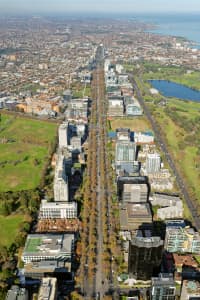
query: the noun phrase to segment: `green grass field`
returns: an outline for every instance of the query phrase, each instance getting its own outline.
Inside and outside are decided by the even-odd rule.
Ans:
[[[198,144],[199,134],[198,127],[193,129],[195,133],[193,138],[193,142],[189,143],[185,143],[185,138],[190,132],[186,131],[183,127],[178,124],[176,120],[172,120],[163,107],[151,104],[151,110],[153,110],[154,116],[162,128],[163,133],[168,144],[171,152],[181,172],[186,180],[189,189],[200,204],[200,188],[199,184],[200,174],[200,157],[198,153]],[[200,103],[192,102],[187,102],[180,100],[174,99],[170,99],[168,106],[167,106],[169,110],[176,109],[176,114],[182,118],[182,122],[191,122],[199,116],[200,108]]]
[[[133,131],[148,131],[151,127],[146,117],[144,116],[140,116],[142,117],[126,118],[113,118],[113,120],[110,120],[111,128],[112,130],[116,130],[118,128],[129,128]]]
[[[15,117],[11,115],[1,114],[0,129],[0,192],[4,192],[9,190],[16,191],[32,189],[36,188],[39,185],[41,177],[41,172],[48,157],[51,143],[54,141],[57,134],[57,124],[38,120]]]
[[[1,245],[9,247],[14,240],[18,233],[18,229],[20,224],[25,220],[25,217],[22,215],[9,215],[11,216],[3,217],[5,216],[0,216],[0,221],[1,235],[1,239],[0,243]]]

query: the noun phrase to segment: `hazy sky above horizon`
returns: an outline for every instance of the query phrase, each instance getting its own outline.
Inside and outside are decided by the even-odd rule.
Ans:
[[[129,13],[136,12],[191,12],[200,12],[200,0],[102,0],[98,1],[92,0],[28,0],[0,0],[0,13],[27,13],[52,13],[83,12],[131,12]]]

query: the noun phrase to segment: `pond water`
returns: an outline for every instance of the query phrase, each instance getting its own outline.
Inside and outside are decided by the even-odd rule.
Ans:
[[[173,97],[185,100],[195,101],[196,102],[200,102],[200,91],[187,87],[181,84],[173,83],[175,82],[164,80],[149,80],[149,83],[151,83],[152,87],[158,90],[163,96],[168,97]]]

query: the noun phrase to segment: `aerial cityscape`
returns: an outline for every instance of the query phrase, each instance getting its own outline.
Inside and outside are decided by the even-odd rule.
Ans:
[[[48,0],[33,2],[21,0],[10,3],[0,0],[0,233],[0,300],[90,300],[94,299],[105,300],[200,300],[200,67],[200,40],[198,30],[200,23],[200,4],[196,0],[165,3],[160,0],[146,1],[113,0],[96,3],[89,0],[66,3],[62,0],[55,2]]]

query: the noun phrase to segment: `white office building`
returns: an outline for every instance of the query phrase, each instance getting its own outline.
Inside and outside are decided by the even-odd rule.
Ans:
[[[56,262],[71,261],[72,255],[74,251],[74,234],[53,234],[49,233],[47,234],[29,234],[27,237],[25,247],[22,256],[22,261],[26,264],[32,262],[49,261]]]
[[[149,153],[147,154],[146,163],[146,170],[147,174],[154,174],[159,172],[160,170],[161,165],[161,161],[160,154],[158,153]]]
[[[47,200],[42,200],[40,207],[39,218],[42,219],[66,219],[77,218],[77,203],[75,202],[69,202],[65,203],[57,202],[47,202]]]

